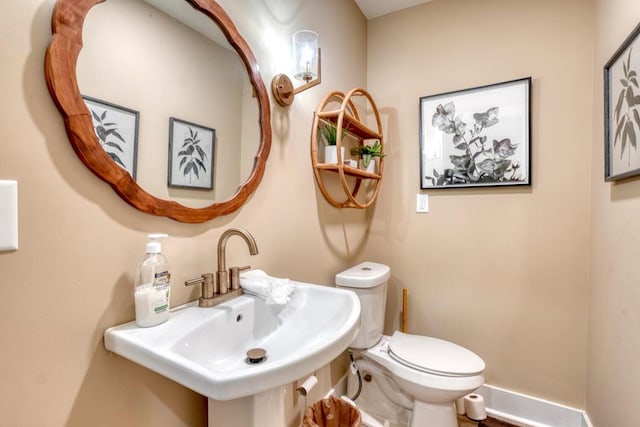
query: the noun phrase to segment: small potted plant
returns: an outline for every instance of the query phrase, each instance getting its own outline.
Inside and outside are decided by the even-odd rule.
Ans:
[[[375,167],[375,162],[371,160],[375,157],[383,157],[386,155],[382,153],[382,144],[377,139],[373,145],[367,145],[363,144],[353,148],[351,151],[352,155],[356,155],[361,158],[361,162],[362,168],[369,172],[374,173]]]
[[[336,126],[332,123],[328,122],[324,122],[322,126],[319,127],[319,131],[326,144],[324,150],[324,155],[325,163],[332,164],[337,164],[338,162],[336,145],[337,143],[337,131]],[[341,148],[341,158],[344,163],[344,144]],[[342,131],[342,137],[344,138],[346,131],[344,128]]]

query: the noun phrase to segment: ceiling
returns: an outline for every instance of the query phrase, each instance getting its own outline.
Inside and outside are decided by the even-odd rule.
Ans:
[[[432,0],[354,0],[361,10],[367,19],[372,19],[392,12],[411,7],[431,1]]]

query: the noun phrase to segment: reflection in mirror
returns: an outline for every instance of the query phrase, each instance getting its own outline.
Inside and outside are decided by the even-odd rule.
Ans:
[[[52,97],[63,117],[69,141],[78,157],[90,171],[110,185],[121,198],[140,211],[189,223],[200,223],[235,212],[243,206],[262,181],[271,145],[271,126],[269,98],[256,60],[249,46],[226,13],[215,0],[184,0],[217,25],[238,55],[250,80],[257,104],[259,136],[259,145],[253,161],[253,169],[249,176],[230,197],[220,201],[216,201],[200,208],[189,207],[175,201],[153,195],[140,186],[127,171],[116,164],[102,146],[94,128],[91,113],[81,95],[76,75],[78,58],[83,46],[82,36],[85,19],[92,8],[106,0],[56,0],[51,22],[52,37],[45,56],[44,67],[46,82]],[[114,65],[109,63],[107,70],[103,70],[107,80]],[[244,113],[242,120],[251,122],[250,114]],[[156,70],[144,78],[153,79]],[[243,152],[241,157],[249,159],[249,155]]]
[[[77,65],[78,86],[82,94],[131,109],[139,112],[137,168],[136,183],[157,198],[174,200],[188,207],[199,208],[230,198],[251,175],[261,139],[258,104],[253,96],[253,87],[242,61],[214,22],[184,1],[168,0],[109,0],[93,7],[87,15],[83,28],[83,46]],[[215,140],[209,148],[188,150],[187,135],[170,141],[169,130],[170,118],[215,130]],[[170,187],[168,183],[169,164],[185,176],[184,188]],[[213,178],[213,189],[204,189],[188,185],[195,178],[194,167],[199,179]],[[199,141],[205,147],[206,136],[202,132],[189,142]],[[169,145],[174,147],[173,162],[169,160]]]

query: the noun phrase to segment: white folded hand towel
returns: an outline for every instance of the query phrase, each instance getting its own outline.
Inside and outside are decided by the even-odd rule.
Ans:
[[[245,293],[251,294],[263,298],[268,305],[283,305],[288,303],[291,299],[291,295],[294,291],[294,287],[289,279],[271,277],[261,270],[252,270],[241,274],[240,279],[240,283]]]

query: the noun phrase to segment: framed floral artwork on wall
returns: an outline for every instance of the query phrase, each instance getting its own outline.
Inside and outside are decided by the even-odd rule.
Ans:
[[[605,147],[605,181],[611,181],[626,178],[640,174],[640,151],[638,147],[638,140],[640,136],[640,81],[638,75],[640,71],[640,26],[639,24],[618,49],[604,67]]]
[[[531,185],[530,100],[531,77],[479,87],[429,96],[420,97],[420,157],[421,189],[432,189],[526,185]]]

